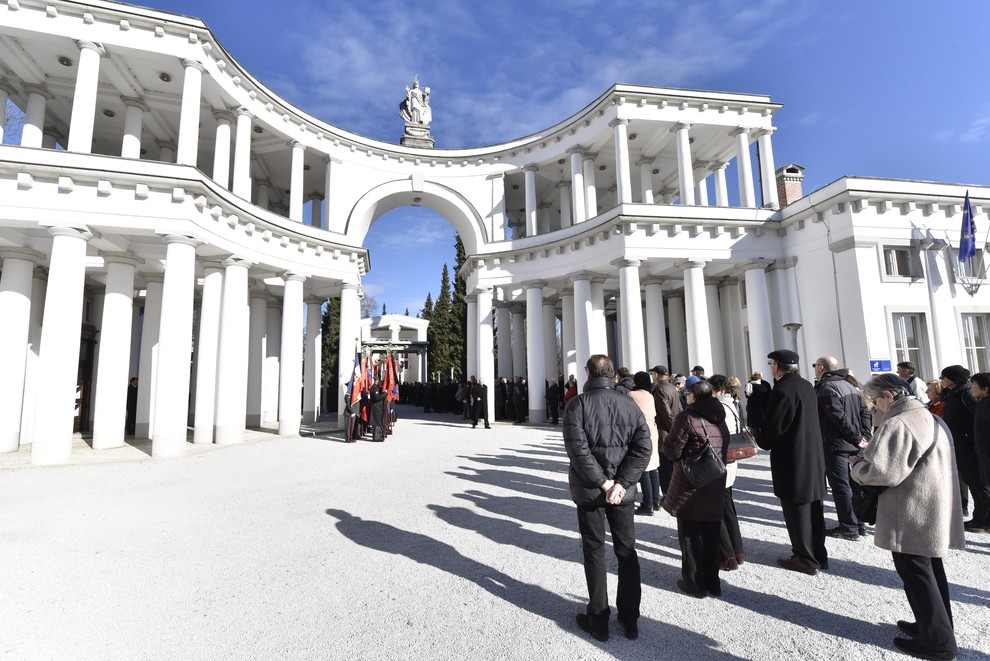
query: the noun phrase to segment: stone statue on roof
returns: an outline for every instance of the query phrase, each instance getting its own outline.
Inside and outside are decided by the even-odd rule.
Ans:
[[[399,115],[405,122],[405,129],[400,142],[403,146],[434,148],[435,141],[430,134],[430,125],[432,118],[432,113],[430,105],[430,87],[420,87],[420,82],[417,74],[412,85],[405,88],[406,98],[399,105]]]

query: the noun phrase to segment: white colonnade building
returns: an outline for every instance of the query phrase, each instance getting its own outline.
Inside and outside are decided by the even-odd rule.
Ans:
[[[781,106],[762,95],[615,85],[570,118],[533,135],[485,148],[433,149],[405,147],[359,136],[312,117],[280,98],[240,66],[199,19],[111,2],[5,0],[0,6],[0,99],[25,111],[21,138],[0,148],[0,452],[30,443],[34,463],[66,462],[75,430],[90,429],[97,449],[123,444],[128,377],[139,376],[137,435],[151,438],[155,457],[181,454],[189,437],[196,443],[238,443],[247,427],[276,422],[284,435],[320,414],[320,303],[340,296],[340,382],[346,384],[361,333],[359,291],[370,262],[362,244],[372,223],[388,210],[407,205],[430,207],[454,225],[467,251],[468,371],[492,384],[497,376],[526,376],[532,385],[561,374],[575,374],[592,353],[607,353],[634,372],[659,363],[684,372],[695,364],[745,378],[774,347],[796,348],[806,358],[829,352],[862,376],[885,361],[912,360],[927,377],[952,362],[987,370],[990,293],[966,294],[955,276],[963,185],[848,177],[803,196],[800,165],[774,166],[772,119]],[[985,223],[990,188],[968,187],[978,221]],[[530,421],[544,420],[543,388],[530,387]]]

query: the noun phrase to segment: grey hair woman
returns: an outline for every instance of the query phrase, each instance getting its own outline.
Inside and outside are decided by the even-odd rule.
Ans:
[[[868,447],[850,460],[852,478],[863,485],[886,487],[879,497],[874,541],[877,546],[892,552],[894,566],[903,583],[908,602],[914,614],[915,621],[897,621],[897,627],[911,638],[896,637],[893,642],[898,649],[915,656],[933,659],[953,659],[957,652],[948,587],[942,560],[950,549],[962,549],[965,545],[958,477],[951,437],[941,420],[934,417],[914,395],[910,386],[896,374],[879,374],[865,384],[864,391],[881,413],[878,427]]]

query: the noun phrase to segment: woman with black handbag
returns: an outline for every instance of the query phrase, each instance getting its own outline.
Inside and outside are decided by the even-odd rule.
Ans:
[[[897,637],[893,642],[898,649],[914,656],[931,659],[954,659],[957,651],[947,581],[942,560],[950,549],[962,549],[965,545],[959,483],[951,437],[941,421],[933,416],[913,394],[911,387],[896,374],[880,374],[866,383],[864,389],[882,415],[879,425],[866,449],[859,455],[850,457],[851,477],[864,486],[886,487],[879,495],[874,539],[876,546],[892,551],[894,567],[901,580],[916,621],[898,621],[897,626],[909,638]]]
[[[708,595],[719,596],[721,592],[719,576],[719,548],[725,486],[725,448],[729,434],[725,421],[725,409],[714,395],[709,381],[699,381],[686,388],[687,406],[675,419],[662,448],[665,455],[675,462],[669,490],[664,498],[663,508],[677,519],[678,537],[682,553],[682,579],[677,582],[678,588],[691,596],[702,598]]]
[[[720,552],[719,569],[736,570],[744,560],[744,549],[735,505],[732,494],[732,489],[737,471],[738,462],[726,459],[726,484],[723,500],[723,516],[720,528]],[[743,429],[738,408],[735,403],[734,390],[729,378],[718,373],[709,377],[709,383],[712,387],[715,395],[725,410],[726,415],[725,422],[730,435],[742,433]]]

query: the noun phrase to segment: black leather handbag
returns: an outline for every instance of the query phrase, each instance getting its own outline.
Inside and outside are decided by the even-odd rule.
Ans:
[[[702,425],[706,438],[706,444],[700,452],[694,455],[681,458],[682,468],[688,481],[696,488],[702,487],[724,476],[726,472],[725,464],[720,457],[716,454],[709,441],[707,427],[702,419]]]

